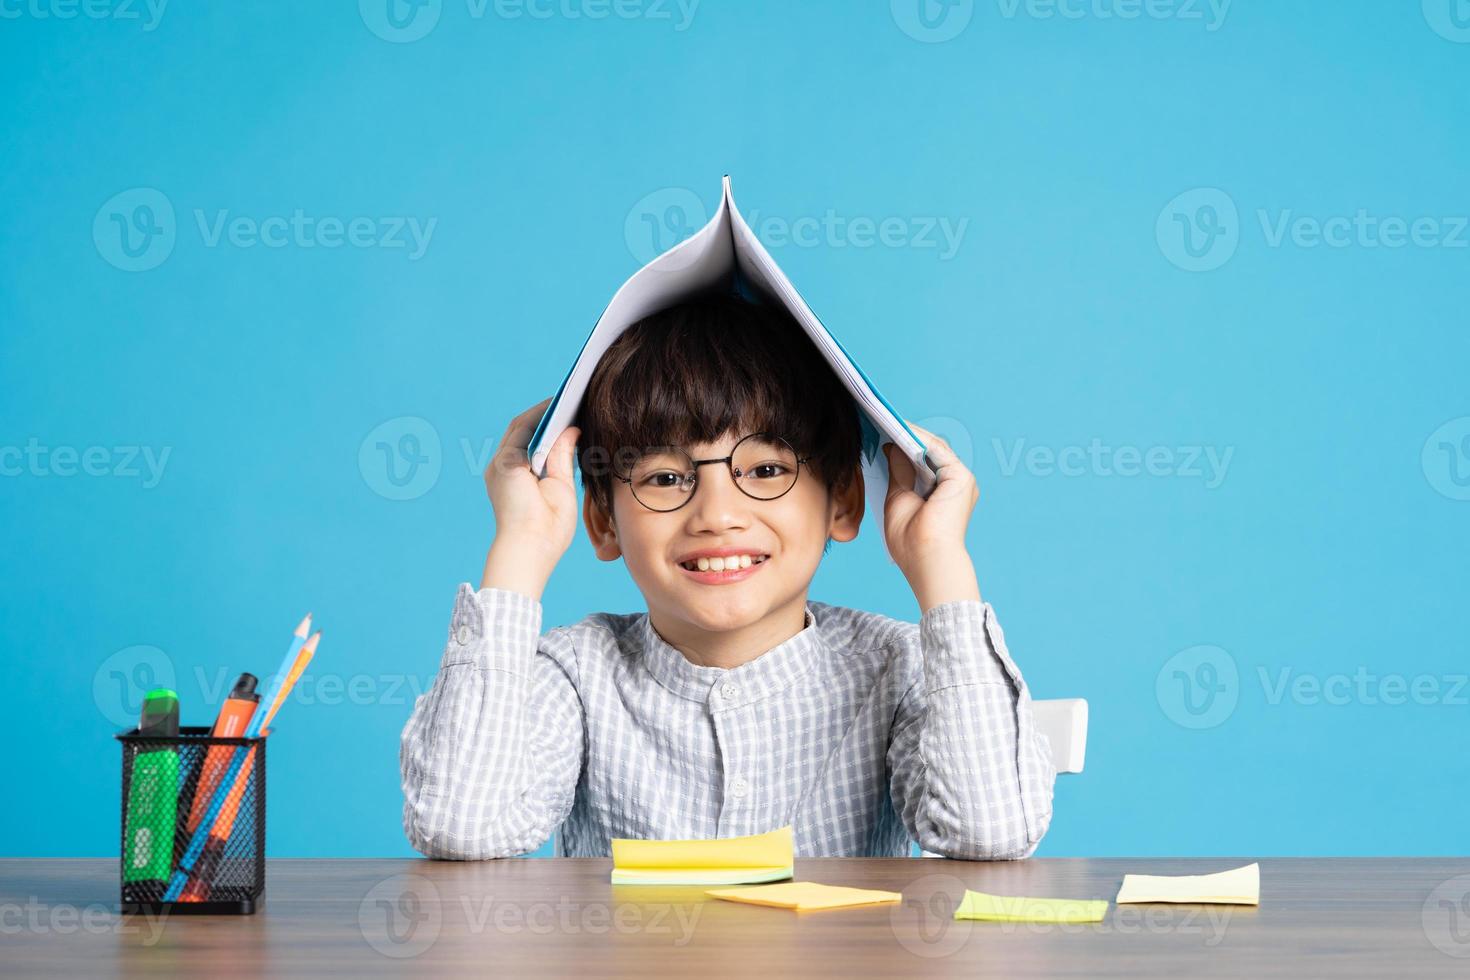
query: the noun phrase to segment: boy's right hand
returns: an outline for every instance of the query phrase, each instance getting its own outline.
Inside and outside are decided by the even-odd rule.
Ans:
[[[546,477],[538,478],[530,467],[528,446],[535,427],[552,399],[548,398],[513,418],[483,475],[495,516],[496,532],[480,587],[505,588],[538,598],[557,563],[570,545],[577,526],[577,500],[573,466],[579,429],[571,426],[555,440],[548,455]]]

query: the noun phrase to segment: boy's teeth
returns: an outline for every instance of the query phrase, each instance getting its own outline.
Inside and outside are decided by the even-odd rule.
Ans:
[[[760,555],[743,554],[732,556],[703,556],[693,561],[682,563],[683,567],[690,570],[707,571],[721,571],[743,569],[764,560],[766,556]]]

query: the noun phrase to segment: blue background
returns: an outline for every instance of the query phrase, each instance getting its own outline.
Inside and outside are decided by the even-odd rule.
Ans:
[[[814,307],[906,417],[951,438],[983,484],[968,540],[982,581],[1036,697],[1085,696],[1093,712],[1086,773],[1061,779],[1043,855],[1463,854],[1467,796],[1466,573],[1470,504],[1457,498],[1470,449],[1465,247],[1307,246],[1267,234],[1280,216],[1446,218],[1470,214],[1470,43],[1428,3],[1236,1],[1224,18],[1107,17],[1107,0],[1070,19],[987,0],[942,44],[886,2],[703,3],[682,31],[680,16],[514,18],[447,0],[421,40],[396,42],[372,4],[169,5],[152,31],[137,20],[41,17],[42,0],[0,21],[0,331],[0,447],[106,447],[111,475],[71,475],[62,461],[14,466],[0,480],[0,675],[6,688],[4,785],[37,805],[0,807],[0,854],[115,855],[118,837],[118,718],[135,713],[138,688],[171,673],[189,723],[208,724],[227,674],[272,671],[295,621],[310,608],[326,633],[312,673],[282,713],[270,758],[270,850],[277,855],[404,855],[397,745],[414,694],[433,678],[456,585],[477,580],[494,525],[476,464],[513,415],[552,392],[612,291],[637,267],[640,214],[687,187],[710,209],[728,171],[742,210],[776,222],[808,217],[967,221],[959,250],[861,244],[841,234],[771,249]],[[427,248],[210,245],[196,218],[291,216],[436,220]],[[1014,447],[1083,447],[1232,449],[1224,480],[1006,465]],[[810,596],[916,620],[918,606],[869,525],[825,560]],[[597,563],[581,533],[547,590],[545,626],[645,607],[622,566]],[[140,187],[173,207],[174,247],[154,268],[130,272],[109,222],[135,215]],[[1341,702],[1274,692],[1282,673],[1330,684],[1335,675],[1432,679],[1438,695],[1390,705],[1369,680]],[[411,499],[401,501],[375,445],[423,430],[432,427]],[[1182,222],[1225,229],[1208,271],[1187,271]],[[171,453],[157,486],[128,473],[119,445]],[[1201,210],[1197,188],[1223,191],[1239,216]]]

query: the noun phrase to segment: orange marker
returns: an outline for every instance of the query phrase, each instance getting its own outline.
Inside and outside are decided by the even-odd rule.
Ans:
[[[257,678],[251,673],[241,673],[229,696],[224,702],[211,732],[211,737],[238,738],[244,733],[260,699],[260,695],[256,692]],[[216,745],[209,748],[202,765],[186,826],[190,834],[196,829],[233,755],[234,746]]]

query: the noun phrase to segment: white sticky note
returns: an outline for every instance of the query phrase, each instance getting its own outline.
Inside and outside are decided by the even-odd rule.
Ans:
[[[1188,876],[1125,875],[1116,903],[1187,903],[1259,905],[1259,863],[1253,863],[1243,867],[1213,874]]]

